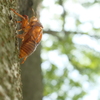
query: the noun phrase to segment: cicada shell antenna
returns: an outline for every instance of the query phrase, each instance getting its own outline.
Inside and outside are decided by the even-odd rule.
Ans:
[[[34,10],[32,7],[33,16],[34,16],[38,19],[39,19],[38,16],[38,15]]]
[[[33,15],[34,16],[36,17],[36,13],[35,13],[34,9],[32,9]]]

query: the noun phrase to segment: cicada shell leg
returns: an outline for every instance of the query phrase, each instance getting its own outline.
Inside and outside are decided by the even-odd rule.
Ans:
[[[25,57],[21,63],[22,64],[26,61],[27,57]]]
[[[23,34],[19,34],[15,37],[22,38],[20,39],[24,38],[25,35]]]
[[[22,39],[23,42],[24,40],[24,36],[26,35],[25,31],[23,34],[19,34],[15,37]]]
[[[17,15],[23,19],[25,19],[25,18],[14,10],[15,9],[10,8],[10,10],[11,10]]]

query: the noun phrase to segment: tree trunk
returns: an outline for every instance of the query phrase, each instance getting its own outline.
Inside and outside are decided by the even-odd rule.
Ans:
[[[21,67],[22,80],[23,86],[22,91],[23,89],[23,100],[42,100],[43,92],[42,76],[41,68],[41,64],[40,53],[41,45],[39,45],[34,53],[30,56],[29,56],[25,62]],[[25,15],[29,15],[27,16],[31,17],[33,16],[32,9],[33,8],[36,13],[37,11],[37,9],[40,2],[39,0],[19,0],[19,8],[20,14]]]
[[[17,49],[18,45],[16,37],[15,39],[16,27],[16,21],[15,23],[16,18],[14,14],[10,10],[10,8],[14,8],[14,10],[17,6],[17,0],[0,0],[0,100],[22,100],[21,85],[20,70],[18,58],[18,47]]]

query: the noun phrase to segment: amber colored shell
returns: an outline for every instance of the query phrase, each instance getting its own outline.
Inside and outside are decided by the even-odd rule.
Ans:
[[[42,26],[38,21],[35,26],[34,24],[32,27],[25,36],[21,46],[20,48],[20,52],[19,57],[22,58],[23,58],[30,55],[31,53],[32,55],[32,51],[33,53],[36,49],[36,48],[41,40],[42,36]]]

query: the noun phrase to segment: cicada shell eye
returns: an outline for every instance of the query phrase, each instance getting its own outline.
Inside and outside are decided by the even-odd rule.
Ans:
[[[30,18],[30,22],[34,21],[38,21],[38,19],[34,16]]]
[[[23,15],[24,18],[25,16],[25,19],[29,19],[27,15]]]

